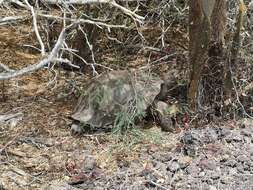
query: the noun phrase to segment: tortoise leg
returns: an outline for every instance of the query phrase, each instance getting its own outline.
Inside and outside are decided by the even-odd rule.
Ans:
[[[83,132],[82,125],[81,127],[80,122],[76,121],[73,121],[71,125],[71,134],[74,135],[81,135]]]

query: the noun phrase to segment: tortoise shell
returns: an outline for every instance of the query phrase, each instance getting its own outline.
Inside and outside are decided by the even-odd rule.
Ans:
[[[111,71],[100,75],[94,79],[82,94],[79,99],[76,107],[72,116],[73,119],[85,125],[89,125],[93,127],[98,127],[113,126],[122,119],[128,119],[129,123],[133,123],[138,119],[144,118],[146,110],[153,102],[156,97],[159,93],[162,80],[148,73],[137,71],[122,70],[120,71]]]

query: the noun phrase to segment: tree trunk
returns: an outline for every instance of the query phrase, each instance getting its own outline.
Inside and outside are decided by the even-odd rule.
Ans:
[[[220,66],[221,61],[217,61],[223,57],[223,50],[224,38],[226,11],[226,0],[189,0],[189,36],[190,40],[189,45],[189,61],[192,68],[191,69],[190,80],[188,94],[188,98],[189,104],[192,110],[198,110],[199,106],[208,105],[212,104],[215,98],[218,87],[213,82],[214,78],[222,82],[223,78],[223,74],[222,70]]]

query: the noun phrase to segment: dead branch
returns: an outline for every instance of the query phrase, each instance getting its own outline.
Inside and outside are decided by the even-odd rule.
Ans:
[[[114,0],[71,0],[67,1],[61,0],[43,0],[42,2],[48,3],[51,4],[55,4],[72,5],[79,5],[95,3],[102,3],[106,4],[106,3],[111,5],[111,6],[115,7],[120,10],[125,14],[131,17],[139,22],[141,22],[145,19],[144,17],[139,15],[132,11],[120,5]],[[127,2],[130,0],[122,0],[122,1]],[[131,0],[132,1],[134,0]]]
[[[19,113],[11,114],[6,114],[0,115],[0,123],[3,122],[4,122],[11,119],[22,116],[22,114],[20,111]]]
[[[29,8],[32,14],[33,20],[33,27],[35,31],[35,33],[41,47],[41,55],[44,56],[45,54],[45,47],[41,37],[39,33],[38,27],[37,24],[37,20],[35,12],[33,6],[30,5],[28,1],[29,0],[25,0],[25,2]]]
[[[109,3],[114,0],[67,0],[69,1],[61,0],[43,0],[41,1],[46,3],[53,4],[73,4],[80,5],[85,4],[100,3]],[[120,0],[118,1],[126,2],[141,1],[146,1],[144,0]]]
[[[7,17],[1,18],[0,21],[0,26],[16,22],[21,21],[22,21],[26,18],[23,16],[9,16]]]
[[[62,20],[74,22],[77,22],[81,24],[91,24],[95,25],[100,28],[102,27],[113,28],[122,28],[126,29],[129,28],[124,25],[115,25],[107,24],[102,22],[89,20],[87,19],[78,19],[66,18],[58,16],[42,14],[38,14],[39,16],[50,19]]]
[[[54,47],[50,54],[39,62],[35,64],[31,65],[28,66],[20,70],[15,71],[11,71],[3,73],[0,73],[0,80],[4,80],[13,78],[21,76],[25,74],[33,72],[47,65],[52,62],[57,60],[57,55],[61,49],[64,41],[65,40],[66,32],[78,24],[80,23],[74,23],[70,25],[62,30]]]

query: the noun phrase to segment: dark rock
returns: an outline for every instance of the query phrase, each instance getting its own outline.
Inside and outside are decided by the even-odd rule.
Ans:
[[[185,155],[193,157],[197,156],[196,155],[196,149],[195,145],[193,145],[189,144],[191,145],[186,145],[183,147],[183,151]]]
[[[187,145],[192,144],[193,144],[196,139],[194,137],[191,132],[186,132],[183,137],[182,136],[181,142]]]
[[[232,159],[228,160],[226,163],[225,161],[225,165],[231,167],[235,167],[237,164],[236,160]]]

